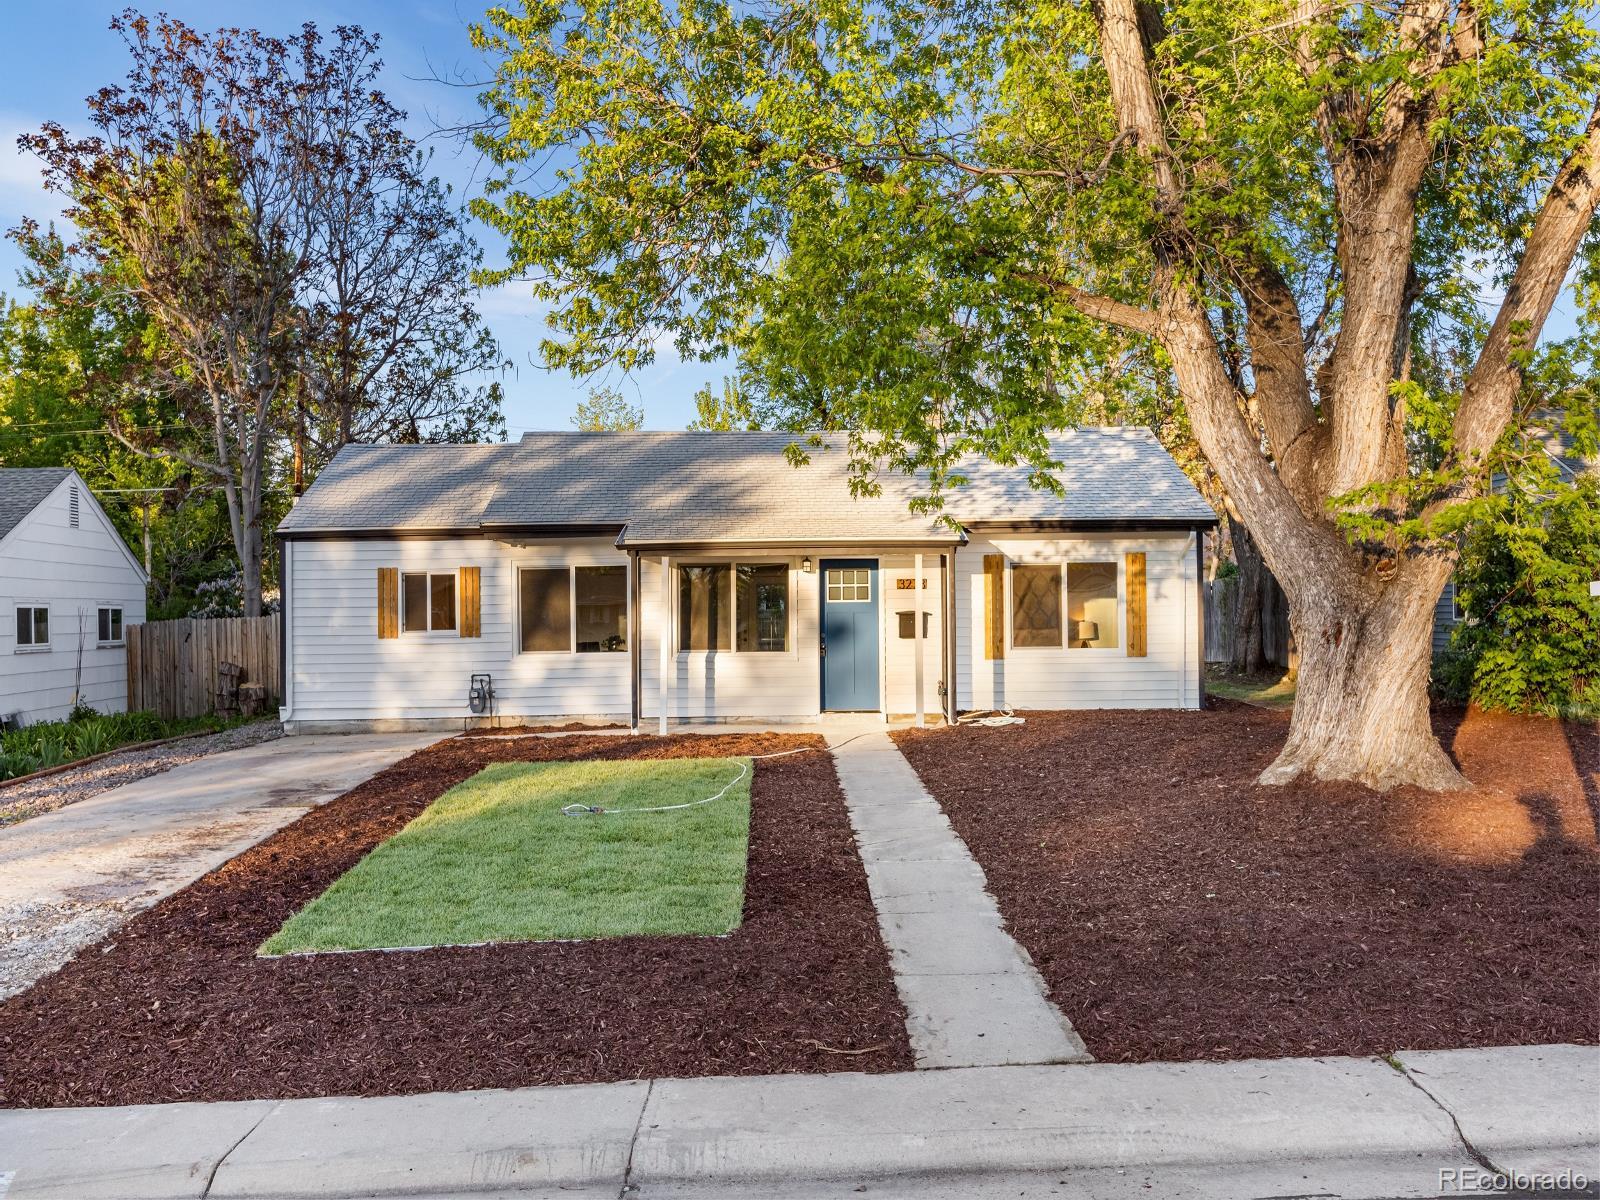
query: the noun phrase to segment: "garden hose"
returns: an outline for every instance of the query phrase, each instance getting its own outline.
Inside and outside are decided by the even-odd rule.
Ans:
[[[564,806],[560,811],[565,816],[610,815],[633,815],[677,811],[705,805],[720,799],[750,773],[750,762],[815,751],[830,751],[867,735],[863,732],[833,746],[809,746],[766,754],[745,756],[746,761],[741,764],[738,774],[713,795],[693,801],[670,805],[628,808],[612,808],[575,804]]]

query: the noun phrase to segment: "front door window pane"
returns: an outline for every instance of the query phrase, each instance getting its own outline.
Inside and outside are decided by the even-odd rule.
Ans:
[[[871,600],[871,572],[869,568],[834,568],[828,570],[826,579],[827,599],[833,602],[866,602]]]

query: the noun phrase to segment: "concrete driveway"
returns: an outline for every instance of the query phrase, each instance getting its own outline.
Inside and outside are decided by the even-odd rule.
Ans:
[[[175,892],[314,807],[339,795],[440,736],[414,734],[296,736],[213,755],[0,830],[0,999],[19,992],[142,909]]]

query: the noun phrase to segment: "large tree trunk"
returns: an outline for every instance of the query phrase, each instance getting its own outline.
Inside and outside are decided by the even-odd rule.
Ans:
[[[1408,560],[1397,575],[1381,586],[1354,580],[1354,586],[1329,586],[1329,571],[1306,563],[1282,580],[1291,597],[1291,617],[1300,653],[1300,666],[1289,737],[1280,755],[1259,778],[1263,784],[1286,784],[1306,776],[1327,780],[1350,780],[1383,790],[1409,785],[1436,791],[1470,787],[1440,746],[1431,729],[1428,688],[1431,659],[1431,629],[1435,602],[1451,564],[1446,559]]]
[[[1262,606],[1264,582],[1264,563],[1258,547],[1248,529],[1230,513],[1227,518],[1228,526],[1238,572],[1234,602],[1232,651],[1230,670],[1236,673],[1254,675],[1265,669],[1262,622]]]

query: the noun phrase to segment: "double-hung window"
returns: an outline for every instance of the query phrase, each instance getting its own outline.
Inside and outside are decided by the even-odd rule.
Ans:
[[[406,572],[402,576],[402,631],[409,633],[423,633],[433,631],[454,631],[457,627],[457,577],[455,573]]]
[[[17,606],[15,611],[16,621],[16,644],[18,649],[49,649],[49,611],[46,606]]]
[[[123,609],[119,606],[99,606],[98,611],[98,622],[97,635],[98,643],[103,646],[121,645],[124,641],[123,622]]]
[[[518,591],[521,649],[526,652],[593,653],[624,652],[628,649],[628,582],[626,565],[521,568],[518,573]]]
[[[683,565],[679,569],[679,650],[685,651],[785,652],[789,647],[789,566],[784,563],[716,563]]]

